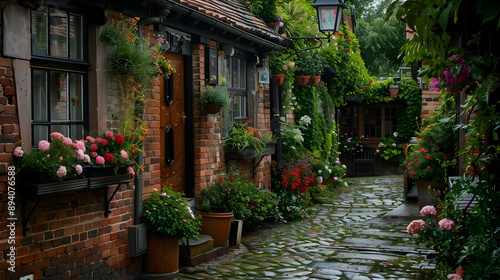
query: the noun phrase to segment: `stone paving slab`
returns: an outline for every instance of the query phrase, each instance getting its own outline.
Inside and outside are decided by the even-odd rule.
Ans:
[[[435,268],[429,257],[436,253],[416,245],[416,237],[406,233],[406,223],[394,221],[400,220],[397,215],[405,215],[405,210],[398,212],[394,210],[404,203],[403,188],[403,177],[387,176],[385,177],[348,178],[351,191],[343,192],[326,204],[312,206],[312,212],[302,221],[287,223],[266,223],[256,230],[244,233],[241,246],[228,254],[215,260],[192,267],[181,267],[178,279],[331,279],[347,280],[414,279],[422,270]],[[390,212],[389,218],[385,217]]]

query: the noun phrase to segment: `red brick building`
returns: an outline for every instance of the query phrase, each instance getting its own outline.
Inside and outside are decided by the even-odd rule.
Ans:
[[[200,98],[211,76],[226,78],[233,95],[232,116],[233,121],[253,120],[255,127],[262,130],[271,130],[273,104],[269,84],[259,82],[259,72],[267,69],[266,53],[282,49],[282,37],[249,12],[242,0],[201,0],[85,1],[79,0],[61,1],[11,0],[1,3],[0,108],[0,191],[2,198],[0,205],[0,279],[17,279],[31,274],[36,279],[111,279],[141,273],[142,257],[129,257],[129,227],[136,223],[140,213],[140,201],[155,189],[167,184],[193,198],[209,184],[214,175],[224,172],[228,164],[221,145],[226,133],[220,114],[207,114],[201,109]],[[99,39],[100,32],[109,18],[139,17],[142,27],[165,37],[172,44],[167,56],[178,70],[168,81],[158,77],[148,98],[143,116],[149,128],[144,140],[142,179],[137,180],[135,189],[121,185],[113,197],[114,186],[72,191],[62,191],[21,201],[22,190],[9,175],[13,150],[21,145],[26,152],[35,147],[39,140],[48,138],[49,132],[58,131],[75,139],[104,132],[115,127],[117,86],[113,81],[106,46]],[[259,187],[270,186],[269,155],[261,161],[245,160],[237,162],[240,170]],[[80,111],[67,115],[69,100],[75,95],[82,99]],[[50,96],[53,84],[59,85],[58,101],[54,101]],[[14,203],[16,221],[9,214],[9,199]],[[109,217],[104,215],[106,205],[109,200]],[[13,251],[15,265],[8,264]],[[9,193],[11,181],[17,190]],[[23,217],[28,220],[23,228]]]

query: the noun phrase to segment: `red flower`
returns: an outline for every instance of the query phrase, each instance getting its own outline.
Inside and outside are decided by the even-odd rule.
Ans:
[[[224,182],[224,178],[222,175],[219,179],[219,181],[222,185]]]
[[[105,155],[104,153],[104,158],[106,162],[110,162],[110,163],[114,162],[114,158],[112,154],[108,153],[106,153]]]
[[[346,52],[347,51],[351,50],[349,48],[345,48]]]
[[[416,172],[414,171],[412,171],[411,174],[412,175],[416,174]]]
[[[429,166],[427,166],[427,169],[431,169],[431,167]]]
[[[428,155],[424,158],[429,159],[432,157],[429,155]]]
[[[124,143],[124,139],[122,135],[118,134],[117,133],[114,137],[115,141],[118,145],[120,145]]]
[[[102,139],[101,142],[102,145],[106,146],[108,143],[108,141],[106,139]]]

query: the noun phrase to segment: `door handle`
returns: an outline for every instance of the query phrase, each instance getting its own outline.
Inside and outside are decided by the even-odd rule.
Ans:
[[[187,117],[185,117],[187,116],[183,114],[182,119],[183,117],[183,123],[185,123]]]

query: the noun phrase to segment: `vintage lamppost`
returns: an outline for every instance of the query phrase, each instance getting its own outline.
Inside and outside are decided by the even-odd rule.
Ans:
[[[342,21],[343,9],[347,7],[347,5],[336,0],[318,0],[313,4],[310,5],[317,10],[317,15],[319,31],[327,35],[337,32]]]

